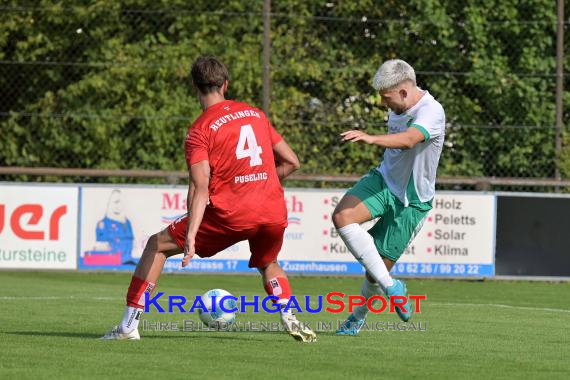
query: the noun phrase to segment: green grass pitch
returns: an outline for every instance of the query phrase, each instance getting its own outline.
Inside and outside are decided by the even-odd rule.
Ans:
[[[570,283],[509,282],[489,281],[407,280],[410,294],[427,294],[420,314],[414,315],[414,321],[424,323],[427,331],[367,331],[356,337],[338,337],[332,332],[320,332],[318,343],[304,344],[294,341],[284,332],[206,332],[202,331],[172,332],[141,331],[142,341],[101,341],[97,339],[121,319],[130,274],[0,272],[0,379],[84,378],[175,379],[213,378],[244,379],[292,378],[353,379],[379,378],[418,379],[538,379],[568,379],[570,375]],[[255,276],[205,275],[167,275],[162,276],[157,290],[169,295],[185,295],[189,300],[211,288],[223,288],[236,295],[264,295],[260,278]],[[322,295],[334,291],[358,295],[361,279],[354,278],[291,277],[292,290],[298,295]],[[154,311],[142,317],[149,322],[167,322],[198,321],[197,313],[158,314]],[[322,312],[318,314],[298,313],[299,320],[309,322],[334,322],[347,316]],[[277,314],[254,314],[250,312],[238,316],[238,321],[263,322],[279,321]],[[399,322],[394,314],[383,313],[369,316],[369,322]]]

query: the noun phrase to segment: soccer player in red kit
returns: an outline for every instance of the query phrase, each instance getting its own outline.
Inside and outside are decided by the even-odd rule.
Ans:
[[[182,266],[186,266],[194,255],[210,257],[240,241],[248,240],[251,252],[249,266],[260,270],[267,295],[276,296],[281,307],[281,321],[290,335],[297,340],[305,342],[316,342],[316,334],[304,324],[298,322],[290,310],[284,308],[291,296],[291,290],[287,276],[277,261],[287,223],[287,213],[281,180],[299,168],[298,157],[271,125],[263,112],[247,104],[224,99],[229,77],[226,67],[213,56],[199,57],[194,63],[191,72],[193,86],[197,92],[203,112],[189,129],[185,142],[185,154],[190,174],[190,183],[187,202],[188,214],[149,239],[131,281],[127,294],[127,306],[122,322],[105,335],[102,339],[140,339],[138,324],[144,308],[145,294],[153,291],[167,258],[183,252]]]

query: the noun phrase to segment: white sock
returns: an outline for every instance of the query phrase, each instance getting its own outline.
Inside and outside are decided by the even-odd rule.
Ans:
[[[291,309],[288,309],[286,312],[284,308],[286,306],[289,301],[289,299],[280,299],[276,302],[280,305],[280,313],[286,315],[291,315],[292,313]]]
[[[385,295],[381,287],[378,283],[374,283],[370,282],[366,277],[361,287],[361,294],[368,302],[368,299],[375,295]],[[353,311],[353,315],[358,319],[365,319],[369,311],[367,305],[365,304],[360,306],[356,306]],[[379,301],[375,299],[372,303],[373,306]]]
[[[372,236],[367,232],[357,223],[353,223],[337,229],[340,236],[349,250],[353,255],[364,267],[373,279],[385,289],[390,286],[392,286],[394,282],[375,245]]]
[[[121,332],[125,333],[129,333],[134,330],[137,329],[140,321],[140,318],[143,312],[143,309],[130,306],[127,306],[122,320],[120,326]]]

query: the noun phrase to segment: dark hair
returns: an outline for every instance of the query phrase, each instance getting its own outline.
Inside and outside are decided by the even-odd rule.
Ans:
[[[206,95],[212,92],[219,90],[223,85],[226,80],[229,80],[229,76],[226,66],[213,56],[201,56],[192,64],[191,73],[192,81],[201,94]]]

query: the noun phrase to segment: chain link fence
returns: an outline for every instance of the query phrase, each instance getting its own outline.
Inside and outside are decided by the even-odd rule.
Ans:
[[[445,107],[447,119],[446,144],[438,173],[441,178],[555,178],[570,179],[570,130],[562,129],[560,150],[556,150],[556,46],[557,30],[556,3],[542,0],[514,1],[465,2],[418,0],[404,6],[395,1],[373,2],[273,1],[268,29],[264,27],[263,1],[122,2],[102,1],[60,3],[45,1],[33,6],[7,1],[0,6],[2,31],[0,38],[0,154],[1,180],[65,180],[55,174],[38,177],[7,172],[10,167],[185,171],[182,142],[189,124],[201,113],[190,84],[189,72],[192,61],[201,54],[214,54],[228,65],[231,78],[228,97],[256,104],[260,108],[265,104],[275,127],[282,133],[301,158],[304,174],[361,175],[380,162],[382,151],[370,146],[340,144],[338,134],[344,130],[358,128],[371,133],[386,133],[387,111],[378,106],[380,100],[371,87],[371,79],[381,62],[398,56],[415,66],[419,86],[430,91]],[[270,88],[264,88],[263,38],[267,31],[271,44],[269,68]],[[152,180],[135,177],[110,179],[76,175],[66,180],[89,182],[97,181],[148,182]],[[515,190],[552,190],[552,185],[504,184],[492,188]],[[458,180],[456,184],[442,183],[440,188],[477,188],[471,182]],[[563,120],[568,120],[570,91],[565,92]],[[568,74],[564,74],[565,89],[569,89]]]

